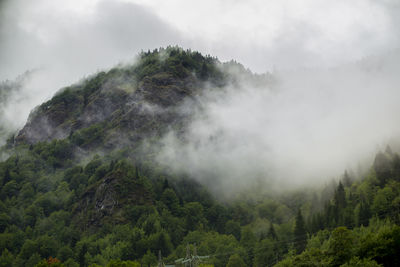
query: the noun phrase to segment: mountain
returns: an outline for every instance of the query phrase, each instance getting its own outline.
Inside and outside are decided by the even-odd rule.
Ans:
[[[9,156],[0,165],[0,266],[154,266],[158,263],[157,255],[162,254],[164,263],[182,264],[187,261],[205,266],[398,266],[400,243],[399,211],[400,195],[400,156],[389,148],[377,155],[369,171],[359,176],[346,171],[342,177],[323,188],[296,190],[279,194],[245,190],[228,201],[210,193],[210,189],[199,183],[187,174],[177,173],[155,160],[160,139],[172,129],[184,139],[186,130],[194,114],[199,97],[207,90],[223,91],[226,85],[234,86],[243,80],[252,85],[273,81],[272,75],[255,75],[236,62],[221,63],[218,59],[175,46],[141,53],[134,64],[118,66],[108,71],[100,72],[75,84],[60,90],[55,96],[32,111],[26,124],[1,150]]]
[[[176,109],[186,98],[192,98],[200,94],[206,80],[216,87],[221,86],[226,82],[226,74],[220,68],[221,64],[217,59],[210,57],[204,57],[198,53],[175,48],[168,48],[140,54],[138,62],[132,65],[116,67],[106,72],[100,72],[78,84],[62,89],[50,100],[37,107],[31,114],[25,127],[21,130],[16,138],[17,143],[33,143],[55,139],[62,139],[70,136],[76,145],[82,145],[82,139],[80,134],[90,134],[91,129],[101,129],[101,133],[97,133],[96,140],[91,140],[83,145],[91,145],[90,142],[104,143],[106,147],[117,145],[120,133],[125,134],[128,142],[139,140],[162,134],[166,127],[172,127],[177,125],[184,119]]]

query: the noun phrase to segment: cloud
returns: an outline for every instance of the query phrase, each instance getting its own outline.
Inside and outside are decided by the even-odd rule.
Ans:
[[[234,59],[257,72],[275,69],[279,84],[256,87],[243,81],[240,89],[227,87],[222,95],[210,91],[202,101],[183,144],[172,131],[165,139],[165,149],[160,159],[179,169],[186,167],[198,180],[205,181],[220,177],[219,186],[246,185],[248,181],[267,181],[271,185],[296,184],[317,181],[323,177],[335,175],[354,162],[373,155],[376,148],[398,133],[396,117],[399,111],[395,102],[399,98],[397,86],[399,34],[399,3],[395,0],[322,1],[318,0],[292,1],[270,0],[231,1],[221,0],[188,1],[128,0],[79,0],[74,1],[46,0],[29,1],[13,0],[0,2],[0,80],[13,79],[27,70],[36,70],[18,93],[14,95],[2,110],[0,123],[8,125],[15,130],[23,125],[31,109],[50,97],[60,88],[77,81],[84,76],[133,58],[139,51],[176,44],[227,60]]]
[[[314,66],[332,66],[359,59],[370,54],[385,52],[397,46],[399,33],[398,24],[399,5],[394,1],[374,1],[370,0],[340,1],[319,0],[291,1],[271,0],[227,1],[223,0],[185,1],[129,0],[150,8],[161,17],[183,33],[188,39],[192,40],[191,47],[217,56],[223,60],[235,59],[249,67],[254,71],[261,72],[272,70],[274,66],[280,69],[293,69]]]
[[[81,14],[73,10],[64,9],[63,1],[40,0],[35,2],[11,1],[4,12],[1,34],[2,41],[0,52],[3,59],[0,66],[0,73],[7,78],[17,75],[30,68],[37,68],[43,66],[49,68],[61,68],[65,70],[64,76],[72,76],[76,79],[102,68],[114,65],[120,61],[125,61],[130,59],[142,49],[149,49],[176,43],[179,43],[180,38],[179,33],[170,27],[149,10],[133,3],[124,3],[117,1],[100,1],[95,4],[90,11]],[[58,2],[59,6],[53,3]]]
[[[158,160],[178,171],[186,173],[208,185],[219,194],[224,193],[228,195],[240,189],[263,184],[265,189],[280,191],[279,190],[308,185],[321,185],[329,179],[340,176],[347,167],[357,171],[358,165],[370,166],[377,149],[382,149],[394,138],[398,138],[400,131],[397,115],[400,111],[398,103],[400,78],[397,74],[400,67],[398,53],[394,52],[380,57],[372,57],[354,64],[348,64],[333,68],[289,71],[274,73],[278,82],[261,84],[258,88],[244,80],[239,88],[229,86],[218,92],[211,89],[197,101],[200,105],[186,135],[182,138],[179,134],[171,132],[163,139],[164,146]]]
[[[125,0],[113,1],[101,0],[63,1],[40,0],[27,3],[21,0],[8,1],[6,7],[2,8],[0,32],[0,53],[2,60],[0,64],[0,79],[14,77],[28,69],[44,66],[53,68],[55,61],[64,66],[64,74],[79,78],[100,68],[108,67],[133,56],[142,49],[178,44],[216,56],[223,60],[235,59],[258,72],[272,70],[274,66],[280,69],[291,69],[314,66],[331,66],[357,60],[368,55],[381,53],[395,48],[399,43],[398,24],[399,4],[392,0],[320,1],[322,0],[290,1],[273,0],[269,1],[256,0],[244,1],[207,0],[199,2],[175,0],[169,1],[147,0]]]

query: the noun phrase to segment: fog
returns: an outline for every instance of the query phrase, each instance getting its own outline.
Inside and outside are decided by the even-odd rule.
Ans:
[[[390,0],[326,1],[313,0],[301,1],[205,1],[195,3],[191,1],[123,0],[118,1],[96,0],[66,1],[43,0],[33,1],[14,0],[0,2],[0,80],[12,80],[29,70],[35,70],[17,91],[2,104],[0,122],[14,132],[23,126],[33,108],[51,97],[56,91],[100,70],[109,68],[119,63],[131,63],[139,51],[170,45],[178,45],[218,57],[222,61],[235,59],[257,73],[271,72],[275,80],[257,87],[243,79],[239,87],[230,86],[218,91],[213,88],[205,88],[205,93],[198,99],[198,104],[186,103],[181,110],[195,108],[195,116],[183,141],[173,131],[163,138],[164,147],[157,159],[177,171],[183,171],[206,183],[213,182],[213,188],[227,188],[226,193],[256,181],[272,188],[283,188],[323,182],[361,164],[370,164],[375,152],[390,143],[395,143],[398,137],[399,91],[399,3]]]
[[[396,0],[355,0],[351,1],[307,0],[298,1],[294,0],[258,0],[238,1],[216,0],[191,1],[173,0],[167,1],[151,0],[124,0],[128,2],[133,2],[150,8],[162,19],[181,32],[190,42],[190,48],[217,56],[224,61],[234,59],[249,67],[254,71],[261,73],[274,68],[283,69],[295,69],[303,67],[332,66],[358,60],[363,57],[393,49],[399,44],[399,11],[400,3]]]
[[[275,81],[256,88],[244,80],[238,88],[234,86],[228,86],[222,90],[209,89],[205,95],[199,98],[200,105],[186,135],[182,138],[172,131],[164,140],[164,148],[159,157],[160,161],[178,171],[188,173],[200,181],[204,181],[217,191],[222,187],[228,193],[236,192],[238,188],[264,185],[275,190],[293,188],[306,185],[322,185],[332,178],[338,179],[346,169],[357,172],[360,166],[369,168],[377,151],[385,149],[386,145],[399,138],[400,128],[398,121],[400,92],[399,88],[400,78],[398,74],[400,69],[398,51],[379,57],[371,57],[357,63],[344,65],[328,69],[313,69],[274,73]],[[192,107],[193,103],[187,105]]]

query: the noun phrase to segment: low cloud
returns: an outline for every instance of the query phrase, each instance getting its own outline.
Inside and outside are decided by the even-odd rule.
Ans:
[[[398,53],[391,53],[381,57],[372,57],[358,63],[329,69],[308,69],[289,72],[279,72],[274,74],[276,81],[256,87],[248,82],[242,82],[239,87],[229,86],[220,91],[212,89],[197,101],[199,105],[188,131],[183,137],[172,131],[164,139],[164,147],[159,157],[159,161],[181,172],[189,174],[218,192],[229,194],[243,188],[262,184],[267,188],[275,190],[294,188],[301,186],[322,184],[334,177],[338,177],[348,168],[356,170],[361,163],[369,166],[377,150],[381,149],[400,133],[400,126],[398,122],[400,92],[398,88],[400,78],[397,74],[400,67]]]

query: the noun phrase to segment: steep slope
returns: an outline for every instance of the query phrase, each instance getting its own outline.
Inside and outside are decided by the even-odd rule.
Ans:
[[[363,177],[356,177],[346,172],[338,186],[334,183],[321,190],[308,189],[285,193],[281,195],[261,193],[257,190],[243,192],[227,203],[217,200],[205,187],[184,175],[175,173],[154,161],[150,151],[144,153],[139,148],[141,141],[151,142],[161,136],[170,128],[184,132],[186,123],[190,120],[191,112],[180,112],[180,104],[201,94],[208,85],[219,90],[226,84],[234,84],[237,75],[257,83],[258,78],[236,63],[221,64],[216,59],[176,48],[169,48],[141,54],[136,65],[118,67],[106,72],[99,73],[75,85],[63,89],[49,101],[36,108],[12,145],[7,150],[9,157],[0,163],[0,265],[17,267],[28,266],[47,266],[51,263],[62,266],[156,266],[156,256],[160,250],[167,264],[187,256],[187,248],[197,251],[203,261],[214,266],[295,266],[377,266],[398,266],[400,261],[398,253],[400,246],[399,210],[400,206],[400,156],[389,149],[377,155],[370,171]]]
[[[79,84],[68,87],[63,89],[49,101],[36,108],[31,114],[26,125],[19,133],[16,139],[18,143],[33,143],[55,139],[61,139],[71,136],[77,145],[83,145],[81,135],[74,132],[96,125],[100,125],[96,130],[98,137],[105,146],[112,147],[118,143],[123,135],[125,140],[129,142],[160,135],[168,127],[173,127],[183,120],[175,108],[186,98],[194,97],[200,93],[205,81],[212,83],[216,87],[223,85],[225,75],[219,68],[220,62],[214,58],[204,57],[196,52],[187,51],[177,48],[167,48],[141,54],[137,63],[131,66],[123,66],[117,67],[107,72],[101,72]],[[100,142],[93,144],[98,146]]]

